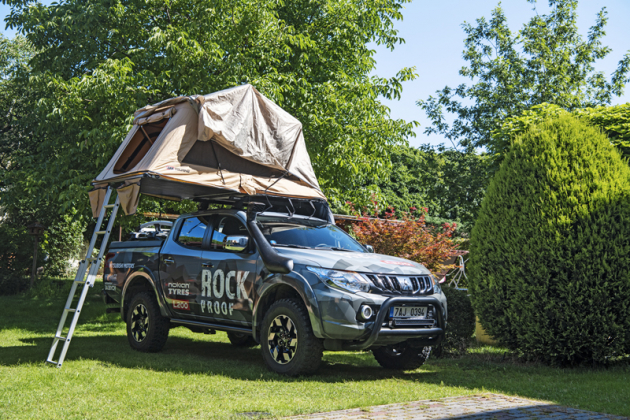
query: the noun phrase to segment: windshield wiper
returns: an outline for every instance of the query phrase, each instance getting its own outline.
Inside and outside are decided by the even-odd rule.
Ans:
[[[356,252],[348,249],[336,247],[317,247],[314,249],[328,249],[338,251],[354,252]]]
[[[291,244],[272,244],[272,246],[283,247],[287,247],[303,249],[312,249],[312,248],[304,246]]]

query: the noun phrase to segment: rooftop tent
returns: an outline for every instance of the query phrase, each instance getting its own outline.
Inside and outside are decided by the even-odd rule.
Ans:
[[[106,167],[93,182],[95,189],[90,194],[93,213],[99,214],[105,187],[111,185],[118,189],[122,207],[126,214],[135,214],[140,193],[174,200],[191,199],[200,201],[225,202],[241,197],[262,195],[292,197],[298,199],[325,201],[312,168],[303,137],[301,123],[261,94],[252,85],[244,85],[203,96],[175,97],[137,110],[134,115],[133,127]]]

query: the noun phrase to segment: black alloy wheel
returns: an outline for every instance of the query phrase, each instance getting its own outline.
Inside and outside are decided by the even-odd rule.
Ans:
[[[128,308],[126,317],[128,342],[133,349],[143,352],[159,352],[164,346],[167,340],[169,332],[169,319],[161,316],[158,304],[154,293],[145,291],[137,294],[132,297]]]
[[[307,375],[314,373],[320,365],[323,352],[323,345],[321,340],[314,336],[307,310],[302,301],[296,297],[277,301],[265,312],[260,331],[261,351],[263,358],[270,369],[277,373],[290,376]]]
[[[298,345],[298,336],[296,327],[292,320],[287,315],[278,315],[270,324],[267,335],[267,339],[270,353],[275,361],[280,364],[287,364],[293,359],[296,353]]]
[[[134,309],[133,307],[131,318],[131,333],[134,340],[140,343],[146,339],[149,328],[150,322],[147,310],[143,303],[138,303]]]

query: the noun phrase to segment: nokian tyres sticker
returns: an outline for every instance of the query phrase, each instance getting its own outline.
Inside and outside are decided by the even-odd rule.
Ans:
[[[190,294],[190,284],[188,283],[177,283],[171,282],[173,283],[167,283],[167,288],[169,296],[170,295],[174,295],[189,296]]]

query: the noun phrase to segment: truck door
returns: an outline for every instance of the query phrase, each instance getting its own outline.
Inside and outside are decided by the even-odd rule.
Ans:
[[[219,215],[214,218],[214,228],[208,250],[203,251],[203,262],[205,266],[202,274],[201,293],[202,297],[201,306],[201,314],[204,318],[246,326],[251,325],[255,289],[254,284],[258,280],[257,270],[258,252],[245,226],[237,217]]]
[[[197,298],[202,274],[202,259],[204,247],[209,240],[211,229],[211,218],[202,216],[184,218],[176,227],[162,249],[160,260],[161,275],[160,279],[167,303],[172,311],[182,318],[190,318],[199,312],[199,303]]]

